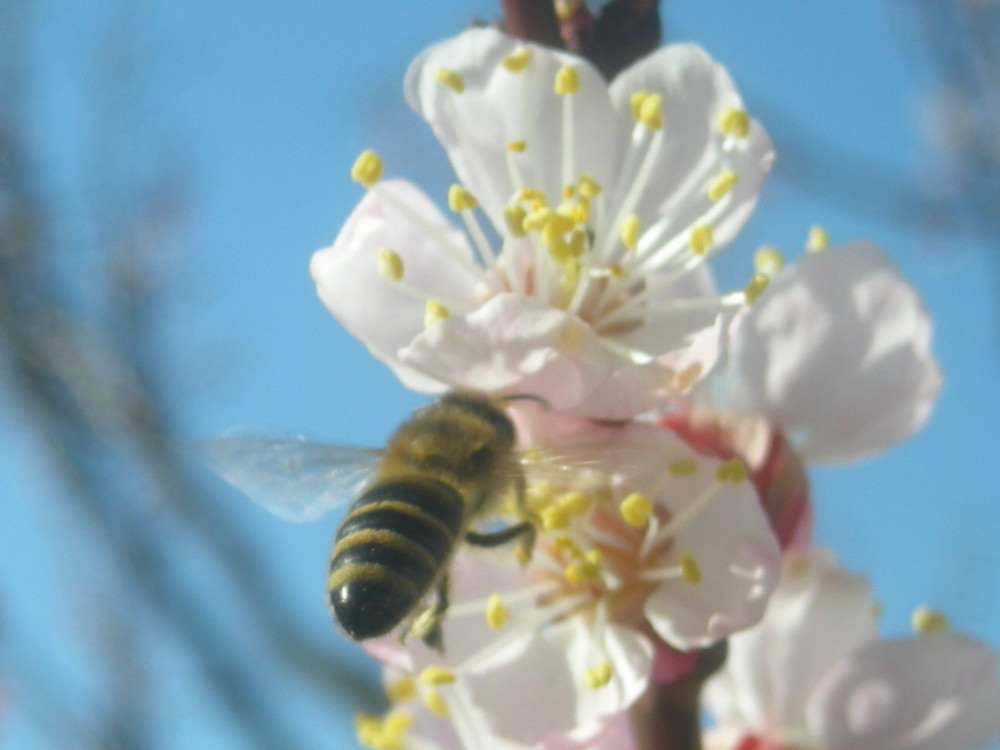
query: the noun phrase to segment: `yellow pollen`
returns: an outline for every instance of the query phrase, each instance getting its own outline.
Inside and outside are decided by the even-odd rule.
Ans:
[[[754,267],[757,272],[766,274],[773,277],[784,266],[784,259],[782,254],[777,248],[770,246],[761,246],[756,251],[754,257]]]
[[[563,65],[558,71],[555,78],[554,90],[556,94],[561,96],[576,93],[579,89],[580,85],[578,72],[574,67],[567,65]]]
[[[373,150],[365,150],[358,156],[353,165],[351,171],[351,178],[366,188],[370,188],[381,179],[383,172],[383,164],[379,156]]]
[[[381,732],[381,718],[367,713],[360,713],[355,716],[355,725],[358,742],[366,747],[374,747],[373,743],[377,740]]]
[[[477,205],[477,200],[467,189],[460,185],[456,184],[450,187],[448,195],[449,208],[455,212],[459,212],[474,209]]]
[[[646,495],[638,492],[633,492],[626,496],[620,503],[619,510],[622,517],[630,526],[637,528],[643,528],[647,526],[653,507],[652,503]]]
[[[528,232],[544,228],[548,223],[552,217],[554,212],[549,208],[544,206],[535,209],[530,212],[523,221],[523,229]]]
[[[440,83],[448,87],[456,93],[462,93],[464,90],[464,78],[456,71],[444,68],[439,68],[436,74],[436,80]]]
[[[747,476],[746,467],[738,458],[725,462],[720,465],[716,471],[716,480],[721,483],[730,482],[734,484],[738,484],[744,481]]]
[[[686,583],[694,585],[700,582],[702,577],[701,569],[697,562],[696,558],[689,551],[683,551],[678,556],[678,564],[680,568],[680,575],[682,580]]]
[[[588,174],[582,174],[578,182],[579,191],[582,196],[589,199],[595,197],[601,193],[602,189],[600,185]]]
[[[507,55],[503,60],[501,64],[507,70],[511,72],[521,72],[525,70],[531,59],[531,50],[526,47],[522,47],[517,50]]]
[[[517,196],[517,201],[540,202],[543,206],[546,202],[545,194],[536,188],[524,187],[519,190]]]
[[[612,665],[606,661],[597,666],[586,671],[583,680],[585,686],[591,689],[596,689],[604,686],[611,682],[612,674]]]
[[[692,228],[689,239],[689,246],[692,252],[698,255],[704,255],[712,245],[714,237],[712,224],[702,224]]]
[[[550,482],[542,480],[529,486],[525,494],[525,504],[528,510],[535,512],[540,511],[551,503],[554,497],[554,491]]]
[[[820,226],[812,226],[809,231],[806,246],[807,251],[812,252],[817,252],[828,248],[828,238],[826,230]]]
[[[450,317],[450,313],[444,305],[438,301],[433,299],[428,299],[425,304],[424,327],[429,328],[438,322]]]
[[[564,557],[568,557],[572,559],[582,557],[582,554],[578,546],[567,536],[558,536],[553,542],[553,547],[557,553]]]
[[[520,153],[525,151],[527,145],[525,140],[515,140],[509,142],[507,146],[508,151],[513,152]]]
[[[588,221],[590,214],[590,207],[589,200],[582,196],[570,209],[570,215],[574,222],[578,224],[583,224]]]
[[[667,470],[670,475],[675,476],[692,476],[697,472],[698,466],[697,461],[692,458],[676,460],[667,466]]]
[[[540,513],[542,526],[543,530],[550,531],[565,529],[569,527],[571,517],[567,510],[557,505],[551,505],[544,508]]]
[[[393,710],[388,713],[383,722],[384,730],[391,735],[400,735],[406,731],[413,725],[414,717],[408,712],[397,710]]]
[[[456,676],[452,671],[444,667],[433,665],[423,669],[419,676],[420,682],[426,685],[437,686],[452,683],[456,681]]]
[[[728,193],[738,180],[737,174],[730,170],[722,172],[714,177],[709,186],[708,192],[708,196],[711,201],[718,201]]]
[[[636,122],[641,122],[641,117],[643,104],[650,95],[649,92],[639,90],[632,93],[629,98],[629,105],[631,113]]]
[[[416,690],[414,682],[411,676],[404,675],[391,682],[386,688],[387,696],[391,702],[400,702],[408,700],[414,697]]]
[[[531,551],[527,549],[524,545],[518,544],[513,547],[512,554],[519,564],[525,565],[531,561]]]
[[[594,549],[587,552],[584,557],[568,564],[564,570],[564,574],[566,581],[572,585],[576,585],[597,580],[600,576],[601,570],[601,555],[599,550]]]
[[[637,244],[640,232],[640,221],[637,215],[631,214],[623,220],[620,230],[620,235],[622,243],[629,249],[635,249]]]
[[[650,94],[643,99],[641,104],[638,118],[641,123],[651,130],[657,130],[661,129],[663,125],[662,112],[662,96],[659,94]]]
[[[770,278],[766,273],[756,273],[751,278],[744,288],[744,292],[746,303],[750,305],[754,304],[764,292],[769,284]]]
[[[542,242],[547,245],[553,242],[571,230],[574,226],[572,219],[557,212],[552,212],[549,219],[542,228],[540,236]]]
[[[587,237],[586,232],[583,228],[577,227],[570,233],[569,247],[569,251],[572,258],[577,259],[581,258],[585,254]]]
[[[720,114],[718,121],[718,128],[722,133],[740,138],[744,138],[748,135],[751,122],[746,110],[734,107],[727,107]]]
[[[562,190],[562,197],[566,200],[573,198],[576,193],[576,186],[572,185],[565,185]]]
[[[548,252],[551,258],[557,263],[564,266],[570,263],[573,259],[569,244],[560,238],[550,239],[546,244]]]
[[[949,624],[945,615],[935,610],[928,606],[924,605],[919,607],[914,610],[911,616],[911,626],[914,632],[919,635],[925,635],[930,633],[939,632],[947,629]]]
[[[440,692],[433,689],[428,689],[423,692],[423,701],[428,710],[435,715],[439,717],[447,717],[449,713],[447,704]]]
[[[570,491],[559,496],[556,501],[558,505],[571,514],[578,515],[586,512],[591,507],[591,500],[585,493],[578,491]]]
[[[626,278],[627,274],[625,270],[621,265],[615,264],[616,265],[609,266],[607,270],[611,277],[620,280]]]
[[[523,224],[527,215],[526,211],[519,204],[511,204],[504,207],[504,217],[506,226],[509,233],[512,237],[517,238],[526,236],[527,232],[524,228]]]
[[[399,281],[403,278],[404,272],[404,265],[400,256],[394,251],[389,248],[382,247],[378,250],[377,257],[377,263],[378,273],[381,277],[389,279],[393,281]]]
[[[488,598],[486,608],[486,621],[489,627],[493,630],[500,630],[509,619],[510,615],[499,594],[493,594]]]

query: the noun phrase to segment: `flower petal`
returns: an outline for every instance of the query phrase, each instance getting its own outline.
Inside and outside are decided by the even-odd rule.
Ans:
[[[475,28],[425,50],[410,66],[404,87],[409,105],[430,124],[445,149],[460,180],[479,200],[500,232],[504,228],[502,209],[515,190],[528,186],[544,191],[552,204],[559,201],[564,184],[575,182],[580,173],[589,173],[600,183],[610,183],[612,169],[627,138],[618,134],[618,121],[611,106],[607,88],[598,71],[582,58],[514,39],[490,28]],[[578,92],[559,98],[553,89],[557,71],[566,64],[574,68],[580,81]],[[503,65],[504,58],[523,49],[528,51],[525,68],[514,72]],[[440,83],[439,71],[455,71],[464,81],[460,93]],[[573,136],[564,153],[566,126],[563,105],[569,106]],[[524,141],[523,153],[509,153],[508,143]],[[520,179],[515,179],[508,167],[508,157],[515,162]],[[572,170],[562,162],[565,153],[572,162]]]
[[[809,694],[837,660],[875,637],[874,605],[867,583],[863,578],[838,569],[829,553],[815,549],[806,554],[793,554],[786,558],[780,583],[771,598],[764,619],[756,628],[733,636],[730,640],[727,662],[717,679],[710,680],[706,690],[706,705],[721,723],[762,731],[776,726],[787,732],[801,731],[806,726],[805,709]]]
[[[930,351],[931,322],[916,292],[904,281],[885,254],[869,243],[857,242],[840,249],[808,254],[778,273],[761,299],[733,323],[729,377],[735,407],[766,415],[796,441],[804,458],[813,461],[844,461],[882,452],[916,431],[928,417],[942,383],[938,365]]]
[[[320,299],[337,319],[366,345],[374,356],[389,366],[407,387],[424,392],[437,392],[444,389],[444,384],[401,362],[396,355],[398,351],[423,330],[425,300],[403,290],[401,286],[378,274],[378,253],[383,247],[393,250],[402,259],[405,285],[460,312],[475,305],[474,291],[479,278],[464,234],[453,228],[432,203],[418,188],[404,181],[388,181],[379,184],[365,196],[348,219],[334,243],[313,255],[309,268]],[[397,205],[406,205],[411,215],[400,214]],[[410,217],[415,217],[422,223],[418,226]]]
[[[907,639],[880,641],[871,644],[838,663],[819,688],[810,706],[810,717],[824,748],[835,750],[972,750],[983,747],[1000,733],[1000,688],[997,653],[984,645],[953,632],[938,632]]]
[[[648,227],[659,221],[656,233],[662,236],[685,235],[696,223],[709,223],[713,226],[714,245],[721,246],[729,242],[751,213],[763,181],[773,162],[773,149],[767,134],[756,120],[749,119],[747,132],[740,137],[727,136],[719,129],[719,119],[727,109],[742,110],[743,104],[726,70],[694,44],[677,44],[667,46],[645,57],[616,77],[611,87],[611,95],[617,109],[629,120],[630,97],[637,91],[660,94],[662,98],[663,141],[650,170],[650,178],[634,210]],[[717,175],[727,171],[735,173],[737,180],[727,195],[714,203],[708,198],[708,186]],[[634,171],[620,174],[617,192],[622,194],[634,178]]]

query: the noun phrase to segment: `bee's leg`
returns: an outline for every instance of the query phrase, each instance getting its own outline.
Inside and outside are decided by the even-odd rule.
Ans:
[[[522,539],[520,547],[525,552],[525,559],[529,559],[534,546],[536,531],[535,525],[529,521],[524,521],[498,531],[489,533],[482,533],[468,530],[465,535],[465,540],[472,545],[487,548],[500,546],[518,538]]]
[[[438,584],[435,602],[418,614],[409,627],[409,632],[421,640],[430,648],[443,654],[443,633],[441,625],[449,605],[449,580],[447,572],[441,578]]]

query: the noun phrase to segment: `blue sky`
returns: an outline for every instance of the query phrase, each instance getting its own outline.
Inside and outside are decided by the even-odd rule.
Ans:
[[[350,3],[303,0],[240,7],[220,2],[51,2],[37,4],[34,75],[41,91],[33,106],[34,137],[45,158],[39,165],[62,212],[66,272],[85,280],[102,270],[91,253],[73,251],[73,233],[93,237],[87,206],[101,199],[92,175],[109,151],[112,165],[139,173],[165,163],[182,175],[189,199],[176,253],[155,266],[172,293],[161,314],[173,357],[167,365],[185,431],[194,438],[240,425],[299,432],[334,442],[377,445],[422,398],[404,388],[329,316],[315,296],[307,268],[311,252],[330,242],[362,191],[347,178],[352,159],[366,146],[382,152],[390,174],[409,177],[440,197],[451,180],[443,153],[401,99],[401,81],[409,59],[425,45],[459,31],[469,19],[495,16],[494,2]],[[878,204],[860,212],[828,197],[822,172],[804,182],[781,156],[804,142],[818,156],[835,161],[845,152],[870,167],[916,183],[928,178],[929,151],[923,140],[928,77],[912,50],[912,29],[903,3],[845,0],[835,3],[691,0],[664,4],[668,39],[697,41],[729,68],[744,97],[775,139],[779,164],[754,217],[719,267],[722,279],[743,279],[751,250],[765,242],[795,254],[811,224],[824,224],[834,243],[864,236],[884,246],[923,296],[936,323],[936,346],[947,384],[926,431],[877,461],[813,472],[819,542],[832,546],[846,566],[869,573],[883,607],[884,632],[902,634],[911,608],[926,602],[944,609],[956,625],[1000,647],[1000,508],[993,463],[1000,426],[1000,365],[997,348],[997,290],[985,249],[959,234],[929,234],[917,215],[903,223],[884,221]],[[61,670],[86,684],[85,661],[71,644],[77,620],[66,591],[65,548],[81,552],[72,519],[62,515],[26,415],[5,400],[0,426],[20,438],[0,451],[5,501],[0,529],[0,593],[4,619]],[[246,503],[246,519],[285,579],[283,583],[312,628],[329,628],[322,600],[322,573],[334,522],[289,528]],[[159,690],[171,707],[164,746],[241,747],[185,687],[191,665],[180,663]],[[94,86],[98,51],[115,37],[133,40],[138,54],[129,64],[142,73],[109,89]],[[348,726],[349,707],[314,706],[302,697],[301,724],[328,738]],[[160,162],[107,126],[117,111],[159,138],[165,155]],[[43,748],[37,735],[0,709],[0,747]],[[176,648],[167,642],[156,659],[170,665]],[[95,101],[108,109],[108,121],[95,116]]]

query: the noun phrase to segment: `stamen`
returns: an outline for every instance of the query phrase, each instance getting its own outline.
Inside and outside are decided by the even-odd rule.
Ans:
[[[651,130],[659,130],[663,127],[662,112],[662,96],[659,94],[649,94],[643,100],[639,108],[639,116],[637,119],[644,125]]]
[[[467,189],[460,185],[454,184],[449,188],[448,198],[449,208],[456,213],[474,209],[478,204],[477,200]]]
[[[754,267],[757,272],[766,274],[772,277],[783,268],[784,262],[783,256],[777,248],[770,246],[761,246],[756,251],[754,257]]]
[[[416,693],[416,688],[413,678],[407,675],[403,675],[389,683],[386,689],[387,696],[391,702],[396,703],[406,701],[412,698]]]
[[[589,199],[598,196],[602,191],[601,186],[595,181],[591,175],[585,173],[579,177],[578,188],[581,195]]]
[[[612,665],[608,662],[603,662],[595,667],[587,670],[584,675],[584,684],[591,689],[596,689],[604,686],[610,683],[613,674],[612,669]]]
[[[456,681],[456,676],[454,672],[444,667],[432,665],[423,669],[419,677],[420,682],[425,685],[438,686],[452,683]]]
[[[743,292],[746,300],[746,304],[750,305],[754,304],[767,288],[769,284],[770,278],[767,274],[761,273],[756,273],[747,284],[744,288]]]
[[[579,90],[580,84],[578,71],[573,66],[563,64],[557,72],[555,79],[554,88],[556,94],[562,96],[575,93]]]
[[[676,460],[667,466],[667,472],[673,476],[686,477],[692,476],[697,473],[698,465],[696,460],[692,458]]]
[[[517,50],[507,55],[503,60],[501,64],[507,70],[511,72],[521,72],[525,70],[531,59],[531,50],[526,47],[522,47]]]
[[[928,606],[924,605],[915,609],[911,616],[911,626],[914,632],[919,635],[924,635],[945,630],[949,627],[948,618],[940,612],[935,610]]]
[[[527,236],[528,232],[524,227],[527,214],[523,207],[518,204],[508,204],[503,210],[506,227],[512,238],[519,238]]]
[[[655,130],[652,139],[635,176],[614,220],[609,228],[609,233],[615,227],[621,226],[626,216],[632,214],[642,192],[648,189],[648,184],[651,173],[662,145],[663,130]],[[612,248],[609,246],[608,237],[601,242],[601,252],[596,262],[606,261]]]
[[[526,150],[526,145],[527,145],[525,140],[515,140],[509,142],[507,148],[509,152],[522,153]]]
[[[681,579],[685,582],[693,585],[699,583],[702,577],[701,569],[692,553],[685,551],[678,554],[678,562],[680,569]]]
[[[720,173],[713,178],[708,189],[708,196],[711,201],[716,202],[726,195],[738,181],[738,176],[733,170],[727,170]]]
[[[650,94],[645,91],[639,90],[632,93],[629,98],[629,103],[630,111],[636,123],[641,123],[642,119],[641,115],[643,103]]]
[[[623,499],[619,509],[622,517],[626,523],[635,528],[643,528],[647,526],[653,509],[652,503],[647,496],[642,493],[636,492],[632,492]]]
[[[751,123],[749,116],[745,110],[735,107],[727,107],[720,114],[718,121],[718,128],[723,134],[733,136],[739,138],[744,138],[748,135]]]
[[[357,158],[352,166],[351,173],[351,178],[366,188],[370,188],[381,179],[383,172],[383,164],[378,154],[371,150],[364,150]]]
[[[444,68],[439,68],[435,76],[437,81],[446,86],[456,93],[462,93],[464,90],[464,78],[456,71]]]
[[[745,464],[741,461],[737,459],[732,459],[721,464],[717,469],[715,473],[716,480],[720,483],[730,482],[734,484],[739,484],[746,480],[747,476],[747,470]]]
[[[631,214],[624,219],[621,225],[620,232],[620,237],[623,244],[627,248],[631,250],[635,249],[638,239],[640,231],[640,221],[638,215]]]
[[[436,716],[444,718],[449,715],[448,705],[440,692],[432,688],[425,689],[422,696],[424,704],[429,711]]]
[[[714,239],[713,228],[711,224],[701,224],[694,227],[690,232],[689,245],[691,251],[697,255],[704,255],[712,245]]]
[[[443,304],[436,300],[432,299],[428,299],[425,304],[424,329],[429,328],[440,321],[450,317],[450,312]]]
[[[499,594],[492,594],[487,601],[486,612],[486,621],[489,627],[493,630],[498,630],[502,628],[509,619],[510,615]]]
[[[402,280],[404,273],[404,264],[400,256],[396,252],[389,248],[384,247],[379,249],[377,254],[378,266],[378,272],[380,276],[397,282]]]
[[[806,245],[807,252],[817,252],[828,248],[828,237],[824,228],[820,226],[814,226],[810,228]]]

